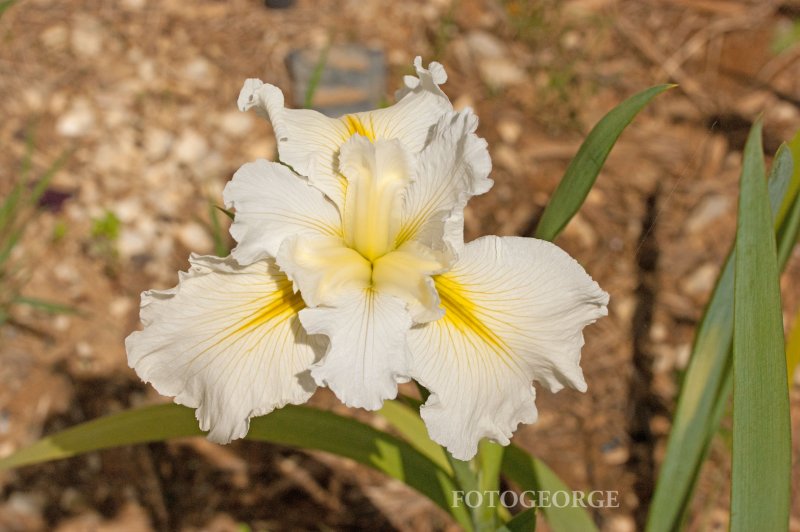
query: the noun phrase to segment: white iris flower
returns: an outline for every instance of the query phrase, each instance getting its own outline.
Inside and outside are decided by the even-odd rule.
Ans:
[[[485,141],[476,136],[477,117],[469,109],[456,113],[439,86],[447,77],[441,65],[434,63],[424,70],[418,57],[415,64],[418,77],[407,77],[395,106],[333,119],[311,110],[286,109],[280,89],[253,79],[246,81],[238,101],[242,110],[254,108],[273,123],[282,164],[260,160],[243,166],[224,190],[225,204],[236,212],[231,232],[238,244],[228,259],[192,255],[190,268],[174,289],[143,293],[141,315],[145,330],[131,334],[126,342],[129,362],[141,378],[179,403],[195,408],[200,425],[216,443],[245,436],[251,419],[289,403],[304,403],[318,386],[328,386],[346,405],[374,410],[397,394],[397,384],[414,378],[431,392],[420,412],[432,438],[461,460],[473,457],[482,436],[506,445],[518,424],[536,421],[534,379],[554,392],[568,385],[584,392],[586,386],[579,363],[584,327],[607,313],[608,297],[573,258],[549,242],[527,238],[490,236],[463,244],[463,210],[469,197],[489,191],[491,164]]]

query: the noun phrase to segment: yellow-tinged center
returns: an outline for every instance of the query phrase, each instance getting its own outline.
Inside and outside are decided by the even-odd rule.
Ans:
[[[364,123],[352,117],[342,118],[355,133],[342,146],[339,157],[339,170],[348,185],[342,210],[342,237],[320,237],[313,239],[298,239],[289,251],[297,269],[303,271],[301,286],[305,299],[315,305],[332,301],[338,293],[355,288],[370,288],[403,298],[418,309],[437,309],[437,301],[430,285],[429,276],[444,269],[439,254],[416,242],[399,243],[397,237],[401,230],[403,202],[407,187],[412,182],[408,158],[400,142],[396,140],[378,140],[360,133],[365,130]]]
[[[372,142],[368,137],[359,134],[353,136],[342,148],[340,154],[340,173],[348,180],[343,213],[343,231],[345,244],[356,251],[368,261],[373,262],[394,249],[396,237],[400,230],[402,209],[404,193],[411,179],[406,155],[401,144],[396,140]],[[359,128],[363,129],[363,124],[359,123]]]

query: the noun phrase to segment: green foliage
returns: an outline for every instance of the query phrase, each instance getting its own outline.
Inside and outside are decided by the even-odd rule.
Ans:
[[[39,212],[39,202],[56,173],[66,160],[67,154],[63,155],[47,169],[39,179],[31,180],[30,175],[32,171],[32,156],[34,148],[33,134],[28,134],[26,152],[20,166],[19,176],[6,198],[0,204],[0,325],[9,319],[14,305],[22,304],[41,308],[46,304],[51,311],[58,308],[67,308],[53,303],[37,300],[38,305],[33,304],[34,299],[22,297],[21,293],[27,278],[28,269],[24,263],[24,258],[15,260],[13,252],[21,241],[30,223]],[[5,8],[0,3],[0,13]]]
[[[2,16],[5,11],[16,3],[16,0],[0,0],[0,17]]]
[[[91,236],[95,239],[101,239],[113,242],[117,240],[119,236],[121,225],[121,223],[117,216],[111,211],[107,210],[103,216],[92,220]]]
[[[796,19],[786,26],[779,27],[774,36],[771,45],[772,53],[779,54],[785,52],[799,43],[800,43],[800,19]]]
[[[319,85],[328,60],[328,56],[330,48],[330,43],[321,50],[321,51],[317,62],[309,80],[304,99],[304,108],[308,109],[312,108],[315,94]]]
[[[247,439],[330,452],[356,461],[402,481],[422,493],[451,514],[466,530],[471,530],[471,524],[466,508],[451,508],[451,494],[456,488],[451,477],[442,468],[404,441],[350,418],[312,408],[290,405],[264,416],[252,420]],[[172,438],[202,435],[192,410],[175,404],[160,404],[126,411],[81,424],[42,439],[30,446],[0,461],[0,471],[22,466],[71,457],[89,452],[118,446],[160,441]]]
[[[733,384],[731,350],[733,335],[734,259],[732,253],[726,260],[697,330],[688,366],[681,386],[665,457],[660,470],[647,522],[647,530],[653,532],[670,531],[678,528],[688,509],[694,487],[713,438],[725,413]],[[776,154],[768,184],[769,195],[774,225],[778,236],[778,248],[795,245],[799,223],[793,221],[790,213],[800,206],[800,186],[800,168],[791,163],[800,156],[800,150],[782,148]],[[779,260],[779,267],[783,269],[789,254]],[[800,138],[799,133],[790,146]]]
[[[215,255],[222,257],[227,256],[230,252],[226,235],[219,218],[219,211],[227,215],[232,219],[233,215],[228,211],[214,204],[213,202],[209,201],[208,207],[210,223],[210,230],[214,246]]]
[[[559,491],[572,492],[561,480],[558,476],[541,461],[533,457],[514,445],[510,445],[505,452],[501,470],[506,477],[516,483],[521,490],[558,492]],[[577,505],[567,505],[561,508],[554,505],[542,507],[541,510],[552,529],[558,531],[574,531],[589,532],[598,530],[585,509]]]
[[[606,159],[621,133],[633,119],[655,96],[674,86],[661,85],[646,90],[631,97],[605,115],[592,130],[582,144],[546,207],[536,230],[536,238],[553,241],[580,208],[593,185]]]
[[[786,369],[777,253],[766,183],[761,138],[761,124],[757,123],[752,129],[746,145],[741,178],[738,223],[735,252],[733,365],[734,384],[732,481],[731,496],[731,528],[733,532],[757,530],[784,530],[788,529],[791,485],[791,439]]]

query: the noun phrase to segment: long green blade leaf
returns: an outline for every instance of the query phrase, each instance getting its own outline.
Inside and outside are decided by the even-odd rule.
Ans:
[[[683,380],[664,461],[660,470],[646,528],[647,532],[666,532],[678,529],[688,507],[692,492],[711,441],[719,426],[732,388],[731,349],[733,329],[734,260],[732,252],[726,260],[697,330],[690,360]],[[800,168],[791,164],[794,154],[781,148],[776,154],[769,180],[769,193],[774,222],[778,223],[784,206],[798,201],[795,184],[800,182]],[[788,217],[780,228],[779,235],[787,228],[791,221]],[[781,243],[789,236],[781,236]],[[785,267],[785,260],[779,264]],[[787,177],[790,181],[786,187]]]
[[[451,513],[462,526],[471,529],[470,518],[466,509],[451,507],[452,494],[456,489],[451,478],[445,471],[405,442],[353,419],[303,406],[287,406],[268,415],[253,419],[247,439],[330,452],[356,461],[400,480],[417,490]],[[119,446],[167,440],[171,438],[202,435],[191,409],[172,404],[163,404],[135,409],[111,415],[76,426],[45,438],[0,461],[0,471],[16,467],[69,457],[93,451]]]
[[[450,475],[454,474],[445,452],[441,446],[432,441],[428,435],[426,427],[415,410],[398,401],[385,401],[383,407],[377,412],[393,425],[410,444]]]
[[[752,129],[745,150],[741,180],[735,262],[733,368],[734,372],[733,441],[731,505],[731,528],[733,532],[759,530],[788,530],[791,482],[791,443],[786,370],[777,253],[768,198],[761,141],[761,126],[758,122]]]
[[[552,470],[548,468],[545,464],[514,445],[510,445],[506,448],[503,459],[502,471],[505,476],[513,481],[523,490],[573,493],[559,478]],[[569,504],[561,508],[551,505],[540,508],[553,531],[574,531],[589,532],[598,530],[593,521],[585,509],[577,504],[573,505]]]
[[[640,111],[657,95],[675,86],[673,85],[659,85],[641,92],[631,97],[613,109],[600,120],[591,131],[574,157],[544,211],[535,233],[535,237],[553,241],[579,209],[594,183],[606,159],[621,133]]]
[[[521,512],[515,516],[509,521],[497,529],[498,532],[535,532],[536,528],[536,508],[530,508]]]

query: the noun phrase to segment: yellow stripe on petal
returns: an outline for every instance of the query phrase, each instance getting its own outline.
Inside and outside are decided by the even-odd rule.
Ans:
[[[348,134],[348,138],[357,134],[365,137],[373,143],[376,139],[374,128],[371,117],[370,116],[369,125],[365,125],[361,118],[357,115],[350,114],[342,117],[341,118],[347,128]]]
[[[436,289],[441,300],[441,305],[445,311],[445,315],[441,320],[450,325],[463,334],[467,335],[474,334],[502,358],[512,359],[512,352],[502,339],[485,323],[481,308],[470,299],[468,290],[451,275],[443,274],[433,277]]]
[[[260,326],[273,321],[275,325],[279,324],[283,322],[296,314],[305,307],[305,305],[300,294],[294,292],[291,281],[285,278],[277,283],[277,288],[275,292],[269,296],[269,301],[260,309],[248,317],[246,322],[237,327],[230,335],[234,335]]]

